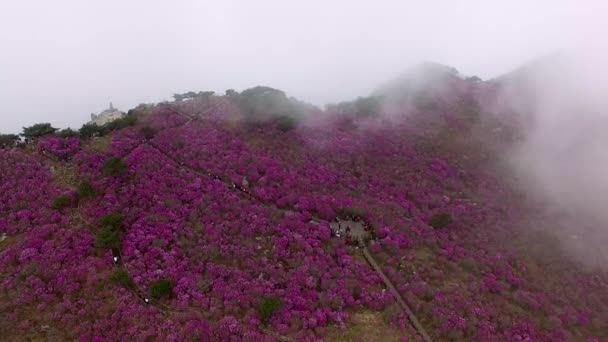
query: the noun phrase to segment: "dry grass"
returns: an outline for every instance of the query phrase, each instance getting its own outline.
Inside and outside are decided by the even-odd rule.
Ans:
[[[66,188],[74,190],[78,183],[78,178],[75,167],[71,164],[60,162],[50,162],[49,160],[51,170],[53,175],[53,179],[52,182],[59,187]]]
[[[324,340],[331,341],[380,341],[384,342],[399,341],[406,336],[408,341],[412,337],[405,331],[386,323],[383,318],[382,313],[370,310],[363,310],[350,313],[350,317],[346,329],[343,330],[336,326],[332,326],[328,327],[324,336]]]
[[[414,256],[416,260],[419,260],[425,262],[435,257],[435,254],[430,248],[426,247],[420,247],[412,249],[410,253]]]
[[[92,151],[102,153],[109,151],[111,144],[112,139],[111,135],[106,135],[108,136],[98,137],[94,137],[82,148]]]
[[[20,241],[24,239],[24,238],[23,234],[19,234],[17,235],[6,235],[6,238],[2,241],[0,243],[0,251],[4,250],[11,246],[16,244]],[[1,234],[0,234],[1,237],[3,235]]]

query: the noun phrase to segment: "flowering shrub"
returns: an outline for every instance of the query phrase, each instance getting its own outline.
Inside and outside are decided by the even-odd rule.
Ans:
[[[6,317],[0,324],[0,335],[10,338],[33,327],[49,324],[63,331],[65,340],[274,340],[259,330],[260,325],[296,340],[319,340],[327,327],[349,327],[349,313],[363,309],[382,314],[391,323],[408,330],[409,324],[380,278],[354,248],[330,236],[329,223],[337,215],[361,216],[371,223],[378,237],[368,245],[384,272],[436,340],[474,340],[485,341],[577,339],[572,331],[603,338],[605,311],[598,303],[606,302],[605,275],[577,270],[551,274],[495,242],[519,223],[523,208],[497,178],[483,171],[477,159],[462,160],[437,141],[448,137],[446,129],[437,139],[428,137],[439,125],[460,126],[459,118],[449,111],[386,123],[372,116],[333,116],[321,125],[305,121],[279,135],[273,122],[252,127],[223,119],[235,106],[212,97],[205,100],[189,100],[175,106],[180,109],[203,109],[208,113],[197,119],[180,114],[167,105],[150,108],[136,125],[113,132],[110,151],[99,153],[81,146],[70,163],[76,167],[78,180],[73,186],[81,199],[95,195],[95,200],[80,201],[78,208],[55,210],[48,203],[69,191],[56,185],[45,157],[19,150],[0,150],[0,233],[8,233],[10,244],[0,246],[0,306]],[[142,299],[147,293],[153,300],[147,305]],[[150,127],[156,134],[147,134],[141,127]],[[120,255],[120,262],[113,266],[115,255]],[[197,108],[207,102],[214,107]],[[581,295],[576,288],[594,296]]]
[[[73,156],[78,152],[80,145],[80,138],[72,136],[64,137],[51,135],[49,136],[42,137],[39,141],[40,146],[50,153],[61,159],[66,159]]]

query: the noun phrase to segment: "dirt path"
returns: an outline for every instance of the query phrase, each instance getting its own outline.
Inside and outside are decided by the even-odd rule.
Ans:
[[[421,336],[426,342],[430,342],[431,338],[430,337],[413,312],[410,308],[405,302],[388,277],[387,277],[369,251],[367,246],[363,245],[362,250],[364,255],[366,259],[372,267],[379,275],[382,279],[390,291],[393,296],[402,308],[406,313],[411,323]]]

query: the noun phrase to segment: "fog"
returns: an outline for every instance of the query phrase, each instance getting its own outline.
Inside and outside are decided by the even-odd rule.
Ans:
[[[461,73],[489,78],[497,76],[536,56],[572,47],[584,37],[601,38],[602,16],[608,8],[601,1],[562,1],[558,0],[493,2],[478,0],[446,1],[320,1],[290,2],[274,0],[246,1],[193,1],[132,0],[128,1],[25,0],[0,2],[0,99],[3,104],[0,116],[0,133],[19,132],[22,126],[46,120],[58,127],[78,127],[89,119],[89,114],[105,109],[111,100],[118,109],[127,110],[142,102],[156,102],[168,99],[176,92],[210,90],[221,92],[229,88],[239,90],[261,84],[279,88],[300,99],[317,105],[350,99],[367,94],[377,85],[419,61],[432,60],[456,67]]]
[[[533,228],[549,233],[558,239],[572,256],[590,266],[608,268],[608,253],[605,248],[608,242],[608,155],[608,72],[603,65],[608,58],[607,42],[594,42],[594,44],[571,54],[554,55],[537,61],[515,72],[514,80],[503,92],[501,102],[507,104],[517,111],[529,115],[525,129],[523,141],[506,156],[519,178],[519,186],[529,197],[546,205],[549,220]]]

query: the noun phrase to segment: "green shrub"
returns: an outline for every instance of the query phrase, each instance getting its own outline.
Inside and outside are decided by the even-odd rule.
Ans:
[[[252,122],[263,121],[268,118],[275,118],[285,114],[291,112],[293,108],[292,104],[283,91],[264,86],[257,86],[243,91],[238,98],[240,106],[247,120]]]
[[[79,198],[84,198],[93,197],[96,193],[95,189],[92,186],[88,181],[83,181],[78,185],[77,192]]]
[[[11,146],[15,144],[15,143],[19,141],[19,136],[14,134],[0,134],[0,145],[4,145]]]
[[[152,245],[156,247],[164,247],[166,244],[164,240],[159,239],[155,239],[152,241]],[[187,239],[186,239],[186,241],[191,241]]]
[[[103,248],[107,248],[118,249],[121,247],[121,235],[119,231],[109,226],[105,226],[96,235],[96,243],[97,247]]]
[[[57,130],[56,128],[52,127],[50,123],[39,123],[32,126],[23,128],[23,132],[21,135],[27,138],[34,138],[46,135],[55,133]]]
[[[134,285],[134,283],[128,272],[124,269],[117,269],[110,275],[110,280],[127,288],[132,288]]]
[[[281,300],[277,297],[272,296],[270,297],[265,297],[260,303],[258,307],[258,311],[263,322],[267,322],[271,315],[280,309],[281,305]]]
[[[131,126],[132,126],[136,123],[137,119],[138,118],[134,115],[130,115],[128,114],[122,117],[122,118],[111,121],[104,125],[103,126],[104,133],[107,133],[113,131]]]
[[[109,176],[118,176],[122,174],[127,170],[127,166],[121,158],[116,156],[115,156],[108,158],[104,163],[103,167],[103,171],[104,175]]]
[[[117,229],[122,225],[124,218],[122,214],[116,213],[110,213],[105,215],[100,218],[100,225],[103,227],[108,227],[113,229]]]
[[[452,223],[454,221],[449,213],[439,213],[441,214],[437,214],[430,218],[429,222],[427,223],[434,228],[442,228]]]
[[[65,128],[67,129],[63,129],[57,132],[57,136],[58,135],[62,137],[72,137],[78,135],[78,132],[73,130],[70,128]]]
[[[239,98],[240,94],[236,91],[233,89],[227,89],[225,92],[225,97],[237,103],[239,102]]]
[[[288,131],[292,129],[296,126],[296,119],[290,116],[286,115],[283,115],[277,118],[277,126],[279,130],[284,131]]]
[[[421,299],[426,302],[430,302],[434,300],[434,295],[432,291],[428,290],[426,292],[422,294]]]
[[[80,137],[84,139],[89,138],[90,138],[97,135],[100,136],[104,135],[104,131],[101,127],[94,123],[89,123],[85,124],[80,128],[78,132]]]
[[[355,111],[356,115],[369,117],[372,116],[378,116],[381,112],[381,99],[377,97],[359,97],[354,103]]]
[[[145,126],[140,129],[140,131],[145,139],[151,139],[155,136],[156,132],[155,131],[152,127],[146,126]]]
[[[172,284],[169,280],[165,279],[161,279],[152,283],[150,287],[151,295],[153,298],[157,299],[170,296],[172,293]]]
[[[70,203],[70,198],[66,195],[61,195],[52,200],[50,204],[51,208],[59,210],[64,208],[68,206]]]

